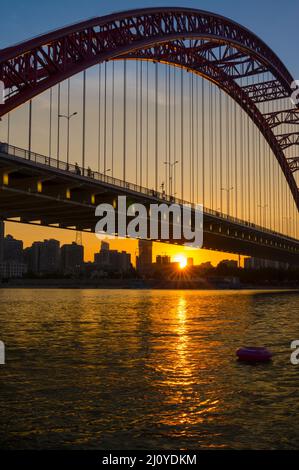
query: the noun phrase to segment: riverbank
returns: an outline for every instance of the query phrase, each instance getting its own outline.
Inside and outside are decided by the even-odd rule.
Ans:
[[[200,280],[158,280],[152,279],[148,280],[136,279],[111,279],[93,280],[87,279],[83,280],[73,279],[13,279],[0,284],[0,288],[32,288],[36,289],[40,288],[45,289],[107,289],[169,289],[207,290],[218,290],[234,289],[238,290],[251,289],[282,289],[299,291],[299,284],[289,283],[284,284],[280,283],[276,283],[242,284],[233,279],[227,279],[209,281],[204,279]]]

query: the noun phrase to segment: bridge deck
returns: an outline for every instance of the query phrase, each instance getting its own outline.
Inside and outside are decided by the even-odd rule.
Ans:
[[[6,144],[0,143],[0,174],[1,178],[0,193],[0,211],[2,219],[25,223],[34,224],[86,231],[94,231],[95,226],[98,219],[95,215],[95,207],[102,202],[112,203],[118,195],[126,195],[131,203],[138,202],[147,205],[151,203],[175,203],[195,207],[190,202],[168,196],[156,191],[73,165],[68,165],[64,162]],[[299,265],[299,241],[290,237],[204,207],[204,239],[203,248],[239,254],[283,261]],[[169,242],[184,243],[177,240],[170,239]]]

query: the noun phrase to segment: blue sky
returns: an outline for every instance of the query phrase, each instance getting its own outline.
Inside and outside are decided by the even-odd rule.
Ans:
[[[115,11],[152,6],[182,6],[198,8],[218,13],[231,18],[249,28],[262,38],[281,58],[295,78],[299,78],[299,56],[298,52],[299,38],[298,18],[299,14],[299,0],[253,0],[245,2],[238,0],[177,0],[151,0],[121,1],[115,0],[111,2],[96,0],[13,0],[15,1],[1,0],[1,20],[0,47],[4,47],[45,32],[84,19],[109,13]]]

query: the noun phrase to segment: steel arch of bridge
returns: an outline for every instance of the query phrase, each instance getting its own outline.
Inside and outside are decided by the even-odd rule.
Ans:
[[[8,112],[58,83],[102,61],[121,59],[144,59],[177,65],[198,74],[211,81],[231,96],[251,118],[265,138],[273,151],[284,174],[299,211],[299,191],[293,174],[294,170],[293,163],[286,158],[284,151],[289,145],[297,145],[299,141],[299,134],[274,135],[273,128],[286,122],[299,123],[299,112],[297,108],[274,113],[262,114],[258,108],[257,103],[289,97],[292,92],[291,85],[293,78],[276,54],[259,38],[246,28],[224,17],[205,11],[182,8],[165,7],[134,10],[117,13],[84,21],[40,36],[0,51],[0,79],[4,82],[7,93],[4,105],[0,106],[0,117]],[[274,79],[243,86],[240,82],[242,78],[257,76],[269,72]],[[215,54],[215,49],[223,46],[220,56]]]

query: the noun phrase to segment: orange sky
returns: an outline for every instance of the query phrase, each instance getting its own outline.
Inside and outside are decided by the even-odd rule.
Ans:
[[[236,119],[232,119],[232,107],[227,107],[227,97],[223,91],[214,90],[214,105],[210,106],[212,86],[200,77],[184,72],[184,94],[182,106],[179,99],[181,74],[180,70],[160,64],[149,64],[149,89],[146,95],[146,80],[143,84],[143,103],[141,120],[140,92],[137,97],[136,69],[140,73],[142,65],[144,81],[146,76],[146,64],[131,62],[127,68],[126,151],[126,180],[151,189],[157,184],[160,191],[162,183],[167,194],[173,193],[178,197],[261,225],[281,231],[281,218],[275,201],[289,202],[292,221],[282,228],[295,237],[295,223],[298,219],[298,213],[277,161],[268,145],[263,139],[259,145],[259,132],[252,122],[247,125],[247,115],[236,105]],[[86,74],[86,90],[85,166],[103,172],[105,165],[109,176],[123,179],[123,114],[123,63],[118,61],[114,63],[115,71],[114,108],[112,104],[112,63],[107,62],[107,90],[104,94],[103,74],[105,65],[101,65],[101,91],[99,95],[99,66],[90,68]],[[60,111],[64,116],[68,111],[68,81],[63,81],[60,86],[60,95],[57,86],[52,89],[52,109],[50,121],[50,90],[46,91],[32,100],[32,150],[39,153],[66,160],[67,148],[67,119],[58,119],[58,95],[60,99]],[[83,125],[82,74],[78,74],[70,79],[70,112],[78,113],[70,121],[70,162],[81,164],[82,158]],[[7,115],[0,122],[0,140],[22,148],[28,148],[29,138],[29,104],[25,103],[10,113],[9,126]],[[271,194],[264,183],[270,166],[277,184],[273,185]],[[241,135],[241,122],[246,122],[242,129],[242,139],[237,140],[237,149],[238,164],[233,163],[235,158],[233,139],[226,136]],[[204,83],[204,99],[200,101],[200,93],[190,98],[191,82],[194,90],[200,90]],[[157,97],[154,86],[156,65],[158,69],[159,85]],[[171,178],[168,163],[177,161]],[[241,173],[242,167],[250,172],[245,179]],[[219,113],[219,99],[226,111]],[[166,88],[166,77],[170,77],[170,88]],[[156,111],[158,116],[157,137],[155,121]],[[105,114],[104,98],[107,94],[107,109]],[[253,163],[248,170],[247,165],[250,157]],[[156,150],[158,159],[156,172],[155,164]],[[204,175],[201,168],[206,160]],[[180,125],[182,115],[183,119],[183,132]],[[275,193],[281,187],[282,195]],[[224,188],[232,188],[227,194]],[[148,98],[148,119],[146,112]],[[220,123],[222,131],[220,140]],[[261,207],[270,209],[262,211]]]
[[[140,95],[136,99],[136,72],[146,65],[131,64],[128,69],[126,124],[126,155],[127,181],[154,189],[157,180],[159,188],[163,187],[167,194],[173,194],[182,198],[276,230],[281,232],[281,219],[278,209],[274,207],[279,196],[285,205],[290,200],[290,222],[285,224],[284,230],[295,237],[295,223],[298,219],[298,212],[287,188],[282,182],[284,178],[276,160],[265,142],[260,155],[257,150],[259,132],[252,123],[244,129],[244,141],[237,142],[238,166],[232,160],[233,153],[232,139],[226,139],[226,132],[219,138],[220,122],[224,131],[229,122],[232,137],[234,130],[238,136],[244,112],[236,106],[236,123],[228,113],[219,112],[209,105],[210,85],[204,82],[205,95],[199,109],[205,109],[205,116],[200,113],[195,126],[191,119],[191,76],[195,89],[201,89],[201,79],[184,72],[184,85],[185,93],[182,107],[174,99],[179,91],[179,71],[169,67],[170,86],[168,95],[166,87],[167,69],[162,65],[157,65],[159,73],[159,92],[157,97],[153,86],[155,65],[150,63],[149,69],[150,87],[148,91],[148,103],[149,119],[145,127],[145,86],[143,90],[143,120],[140,121]],[[112,63],[107,63],[107,128],[103,126],[104,114],[103,106],[99,107],[99,97],[103,101],[103,82],[99,92],[98,66],[87,70],[86,122],[85,137],[85,165],[103,172],[105,159],[106,170],[110,176],[122,179],[123,145],[123,64],[115,62],[115,102],[113,108],[111,83]],[[58,120],[58,86],[53,88],[51,120],[49,115],[50,99],[49,90],[34,98],[32,104],[32,151],[66,160],[67,142],[66,119]],[[70,79],[70,111],[77,113],[70,122],[70,162],[82,160],[82,73]],[[13,111],[0,122],[0,140],[22,148],[28,148],[28,102]],[[26,248],[34,241],[50,238],[59,239],[61,244],[73,242],[77,236],[74,231],[12,223],[7,223],[6,232],[23,241]],[[159,253],[174,255],[183,254],[194,258],[195,265],[209,260],[215,265],[222,259],[238,259],[234,255],[203,250],[193,250],[166,244],[154,244],[154,258]],[[95,252],[99,250],[100,242],[94,234],[84,233],[85,259],[92,260]],[[134,263],[138,242],[130,240],[112,240],[110,247],[131,252]],[[273,189],[272,201],[262,182],[266,180],[263,173],[271,163],[277,183]],[[60,85],[60,112],[65,114],[67,110],[67,81]],[[241,160],[245,164],[253,154],[255,163],[250,168],[251,174],[244,179],[241,173]],[[157,141],[158,150],[157,177],[155,173],[155,111],[159,115]],[[219,89],[214,99],[221,99],[226,106],[227,96]],[[184,133],[180,129],[180,118],[184,114]],[[283,190],[281,195],[275,193],[280,183]],[[169,167],[164,162],[174,164],[171,177]],[[206,160],[207,165],[202,175],[202,163]],[[179,153],[183,143],[184,155]],[[191,164],[196,155],[196,166]],[[273,209],[264,211],[260,208],[269,208]],[[194,131],[190,139],[190,129]],[[213,165],[208,163],[213,157]],[[220,160],[222,170],[220,179]],[[172,97],[168,104],[168,96]],[[252,200],[254,190],[256,195]]]
[[[23,240],[25,248],[29,246],[35,241],[53,238],[60,241],[60,244],[70,243],[76,240],[76,232],[72,230],[67,230],[17,223],[5,222],[5,235],[9,234],[13,236],[17,239]],[[182,255],[194,258],[194,264],[199,264],[207,261],[211,261],[215,265],[220,261],[224,259],[239,259],[233,254],[216,252],[209,250],[194,250],[189,248],[163,243],[154,243],[153,252],[153,260],[154,262],[157,254],[169,254],[172,258],[176,255]],[[99,251],[101,242],[94,233],[83,232],[82,235],[82,240],[85,250],[85,261],[93,261],[94,253]],[[124,250],[131,253],[133,265],[135,263],[135,257],[138,252],[137,240],[128,239],[116,239],[110,238],[109,241],[111,249]]]

